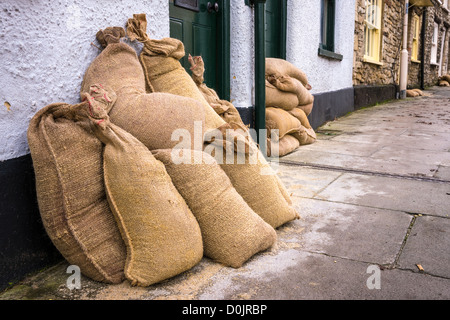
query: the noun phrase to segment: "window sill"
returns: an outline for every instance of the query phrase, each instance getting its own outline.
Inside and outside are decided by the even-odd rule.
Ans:
[[[374,60],[365,56],[363,60],[363,62],[368,63],[374,64],[379,66],[383,66],[383,63],[379,61]]]
[[[440,65],[436,62],[431,62],[430,65],[436,67],[438,67]]]
[[[344,60],[343,59],[343,55],[330,51],[320,48],[318,50],[318,55],[321,56],[328,58],[333,59],[340,61]]]
[[[422,62],[420,61],[415,59],[411,59],[412,64],[413,63],[419,64]]]

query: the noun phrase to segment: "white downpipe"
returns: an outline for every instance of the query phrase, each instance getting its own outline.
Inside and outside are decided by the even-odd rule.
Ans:
[[[406,98],[406,94],[408,74],[408,65],[409,53],[407,49],[408,29],[408,10],[409,5],[408,0],[405,0],[405,12],[403,22],[403,38],[401,55],[400,70],[400,84],[399,82],[400,91],[399,98],[402,99]]]
[[[444,49],[446,42],[445,43],[447,33],[447,29],[444,29],[442,41],[441,47],[440,60],[439,65],[438,76],[440,77],[442,76],[444,71],[443,69],[444,65],[444,61],[443,57],[444,53]]]

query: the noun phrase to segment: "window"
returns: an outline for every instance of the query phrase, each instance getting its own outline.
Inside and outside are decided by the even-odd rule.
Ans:
[[[334,24],[335,4],[335,0],[322,0],[321,27],[321,45],[320,43],[321,48],[330,51],[334,51]]]
[[[364,23],[365,50],[364,61],[371,62],[380,63],[381,37],[381,32],[382,10],[382,0],[365,0],[366,8],[366,15]]]
[[[321,0],[321,36],[319,48],[319,55],[339,60],[343,60],[343,56],[335,52],[335,0]]]
[[[431,50],[431,64],[437,64],[437,56],[438,38],[438,33],[439,27],[438,23],[435,22],[434,24],[434,28],[433,32]]]
[[[418,62],[418,58],[419,46],[418,44],[420,31],[420,23],[419,16],[415,15],[412,20],[413,34],[412,44],[411,59],[413,61]]]

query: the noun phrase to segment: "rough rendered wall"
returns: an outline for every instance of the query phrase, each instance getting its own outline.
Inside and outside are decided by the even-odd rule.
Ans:
[[[342,61],[327,58],[318,55],[318,51],[320,40],[321,10],[320,1],[314,0],[288,0],[287,43],[287,60],[291,62],[306,73],[313,88],[312,93],[320,93],[340,90],[341,89],[352,87],[353,45],[355,6],[355,0],[336,1],[335,42],[335,52],[343,55]]]
[[[230,5],[230,32],[231,36],[230,43],[230,53],[231,57],[230,66],[230,76],[231,74],[230,85],[231,89],[230,98],[235,107],[244,108],[251,107],[254,103],[254,25],[253,10],[248,6],[246,6],[244,0],[231,0]]]
[[[24,0],[1,0],[0,5],[0,43],[2,48],[0,70],[0,161],[18,157],[29,153],[26,137],[26,132],[31,117],[41,108],[51,103],[58,102],[79,103],[79,91],[83,75],[92,60],[98,55],[99,50],[90,43],[98,44],[95,39],[96,32],[109,26],[125,26],[126,21],[135,13],[146,13],[148,21],[148,32],[151,37],[160,38],[170,36],[168,0],[129,1],[123,0],[98,1],[92,0],[72,0],[58,1],[42,0],[38,1]],[[134,47],[139,50],[139,46]]]

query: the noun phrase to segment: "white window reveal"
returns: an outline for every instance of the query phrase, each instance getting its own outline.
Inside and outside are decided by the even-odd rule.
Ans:
[[[438,38],[438,33],[439,27],[438,23],[435,22],[434,24],[434,28],[433,32],[431,50],[431,64],[437,64]]]

